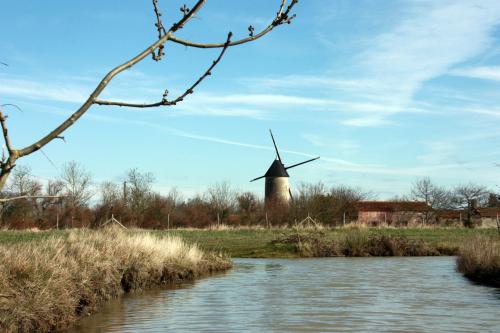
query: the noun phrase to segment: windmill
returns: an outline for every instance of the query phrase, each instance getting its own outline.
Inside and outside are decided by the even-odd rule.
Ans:
[[[283,163],[280,155],[273,135],[271,130],[269,130],[276,153],[276,158],[264,175],[253,179],[249,182],[252,182],[265,177],[265,202],[267,203],[277,201],[288,203],[292,197],[289,182],[289,175],[287,170],[318,159],[321,157],[317,157],[286,167]]]

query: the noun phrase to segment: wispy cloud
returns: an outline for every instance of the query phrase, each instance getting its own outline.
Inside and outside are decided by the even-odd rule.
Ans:
[[[359,127],[379,127],[385,125],[391,124],[392,122],[383,118],[384,117],[378,116],[363,116],[365,117],[352,118],[345,120],[341,121],[342,124],[347,125]]]
[[[27,100],[40,100],[75,103],[82,103],[89,96],[85,94],[89,90],[82,86],[72,86],[67,83],[58,82],[56,83],[43,82],[32,80],[16,78],[11,78],[2,76],[0,79],[0,94],[21,97]]]
[[[451,68],[480,54],[489,49],[493,43],[492,31],[500,22],[500,2],[491,0],[481,1],[418,1],[410,2],[410,6],[396,23],[364,44],[364,48],[347,65],[350,69],[339,74],[338,70],[326,74],[310,75],[292,75],[287,77],[246,79],[247,83],[267,89],[299,88],[308,92],[335,92],[341,96],[344,91],[349,95],[335,102],[336,110],[342,110],[351,115],[340,123],[350,126],[384,126],[392,123],[391,115],[404,112],[428,112],[429,109],[417,104],[414,98],[426,82],[448,73]],[[451,71],[455,75],[495,79],[500,78],[500,67],[483,67],[471,69]]]
[[[479,79],[489,80],[500,81],[500,66],[482,66],[478,67],[461,68],[455,69],[449,72],[450,75]]]

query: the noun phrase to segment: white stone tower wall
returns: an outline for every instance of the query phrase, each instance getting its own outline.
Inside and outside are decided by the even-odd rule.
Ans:
[[[266,177],[265,184],[265,198],[266,202],[273,201],[280,201],[285,203],[289,203],[290,199],[289,177]]]

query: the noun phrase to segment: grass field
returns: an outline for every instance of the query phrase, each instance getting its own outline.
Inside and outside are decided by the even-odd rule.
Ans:
[[[291,235],[300,231],[293,229],[249,229],[208,230],[192,229],[167,230],[154,231],[131,230],[130,233],[143,232],[148,232],[159,235],[166,235],[179,236],[189,243],[197,243],[201,249],[212,251],[222,252],[232,257],[257,258],[286,258],[301,257],[292,244],[273,244],[273,240]],[[437,228],[433,229],[429,228],[418,229],[370,228],[357,229],[349,228],[339,228],[335,229],[321,229],[325,240],[331,241],[360,232],[369,237],[385,236],[405,238],[411,240],[422,241],[433,247],[457,249],[475,236],[496,236],[498,232],[494,229]],[[53,230],[36,232],[24,231],[0,231],[0,244],[5,244],[29,241],[38,241],[51,236],[66,237],[69,231]]]

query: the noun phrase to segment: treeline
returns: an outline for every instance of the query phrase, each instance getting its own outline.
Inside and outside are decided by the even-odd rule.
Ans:
[[[30,168],[19,166],[13,172],[8,185],[2,194],[3,198],[27,196],[28,198],[4,202],[1,206],[0,215],[0,227],[17,229],[28,228],[63,228],[86,227],[95,228],[105,223],[113,216],[127,227],[151,228],[160,229],[183,227],[195,227],[199,228],[223,224],[235,226],[261,225],[265,227],[272,226],[292,225],[303,220],[308,216],[325,225],[337,226],[357,219],[356,201],[373,199],[373,195],[356,188],[345,186],[336,186],[328,189],[323,183],[311,184],[302,184],[294,191],[293,199],[288,207],[278,204],[264,204],[263,200],[251,192],[240,192],[233,190],[228,182],[219,182],[208,187],[205,192],[186,199],[174,188],[166,194],[160,194],[153,191],[154,179],[153,174],[133,169],[127,171],[123,182],[106,181],[99,184],[94,183],[90,173],[81,165],[75,162],[65,164],[59,177],[44,184],[32,175]],[[452,190],[447,190],[435,185],[425,178],[415,182],[410,195],[394,200],[418,200],[427,202],[432,209],[458,208],[471,209],[476,203],[483,206],[498,205],[497,195],[489,195],[484,187],[472,184],[460,186]],[[427,223],[433,223],[432,218],[433,210],[423,216]]]

